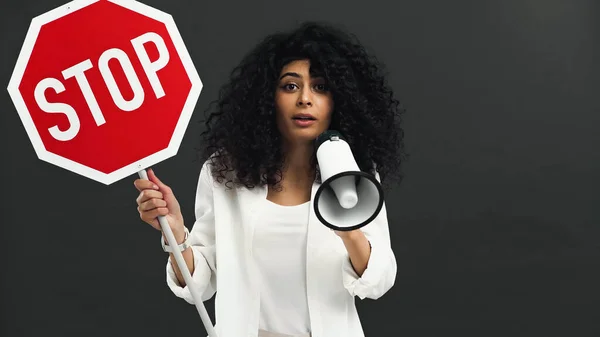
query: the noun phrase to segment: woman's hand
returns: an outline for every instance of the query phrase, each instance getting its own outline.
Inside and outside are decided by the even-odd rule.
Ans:
[[[184,222],[179,203],[172,192],[171,188],[158,179],[151,168],[148,171],[148,180],[144,179],[135,179],[134,185],[140,193],[136,200],[138,205],[137,209],[142,220],[158,230],[162,230],[157,217],[160,215],[165,216],[170,227],[178,242],[183,242],[185,235],[184,226]]]
[[[334,230],[335,234],[341,238],[348,253],[352,265],[355,271],[360,277],[363,274],[367,267],[371,252],[371,246],[369,241],[365,235],[360,229],[349,231],[340,231]]]
[[[344,240],[352,239],[353,238],[361,235],[365,235],[359,230],[361,229],[354,229],[356,230],[348,231],[343,231],[333,230],[336,235],[337,235]]]

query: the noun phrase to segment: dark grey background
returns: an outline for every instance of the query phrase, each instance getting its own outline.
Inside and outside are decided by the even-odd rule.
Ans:
[[[238,1],[146,0],[147,4],[173,14],[205,86],[178,155],[154,167],[158,175],[175,189],[189,224],[193,223],[193,197],[200,164],[194,161],[202,113],[233,66],[263,35],[305,19],[328,20],[351,29],[388,66],[391,84],[408,109],[405,126],[407,147],[412,156],[403,184],[387,196],[391,233],[399,267],[396,286],[379,301],[358,301],[366,336],[599,336],[600,296],[600,212],[598,190],[600,186],[600,4],[595,0],[437,1]],[[195,308],[172,295],[165,284],[165,255],[159,247],[159,233],[139,220],[135,203],[134,176],[108,187],[38,160],[6,90],[0,91],[1,190],[3,219],[0,224],[1,293],[0,336],[206,336]],[[6,88],[31,18],[64,3],[56,0],[1,0],[0,81]],[[212,317],[212,300],[206,304]]]

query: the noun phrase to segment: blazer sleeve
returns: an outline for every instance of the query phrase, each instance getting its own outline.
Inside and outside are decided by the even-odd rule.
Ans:
[[[213,194],[213,185],[209,167],[206,162],[202,168],[199,177],[196,191],[195,208],[195,221],[191,230],[189,239],[194,259],[193,286],[197,288],[201,294],[202,302],[210,299],[216,292],[216,279],[215,224]],[[177,279],[172,264],[177,262],[169,256],[166,267],[166,275],[167,285],[176,296],[183,299],[191,304],[196,304],[188,286],[182,287]]]
[[[368,239],[371,246],[371,252],[367,267],[361,277],[355,272],[348,255],[343,261],[342,268],[344,286],[352,296],[358,296],[361,300],[366,298],[377,299],[383,295],[394,285],[397,272],[397,265],[395,256],[391,246],[386,207],[385,201],[381,210],[377,217],[370,223],[360,229]],[[376,179],[380,181],[379,173],[376,173]]]

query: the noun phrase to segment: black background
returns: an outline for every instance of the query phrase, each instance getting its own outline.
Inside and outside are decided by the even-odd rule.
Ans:
[[[592,0],[436,1],[236,1],[146,0],[147,4],[173,15],[205,86],[177,156],[154,166],[159,177],[172,186],[181,203],[188,226],[192,223],[195,186],[200,168],[195,155],[202,114],[233,66],[265,34],[288,28],[302,19],[327,20],[352,30],[388,67],[391,85],[408,110],[405,119],[407,149],[412,157],[404,169],[407,178],[387,196],[390,229],[399,267],[396,286],[379,301],[358,301],[366,336],[600,336],[600,211],[598,191],[600,184],[600,3]],[[38,160],[6,90],[0,92],[1,189],[0,254],[1,263],[0,336],[205,336],[196,308],[175,297],[165,285],[165,256],[159,245],[159,233],[140,221],[136,211],[134,177],[106,186]],[[55,0],[1,0],[0,82],[7,85],[31,19],[65,2]],[[214,320],[212,300],[205,304]]]

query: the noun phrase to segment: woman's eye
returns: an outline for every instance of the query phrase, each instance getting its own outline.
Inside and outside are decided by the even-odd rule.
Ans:
[[[283,89],[288,90],[293,90],[296,86],[295,84],[291,83],[289,84],[287,84],[283,85]]]
[[[315,86],[317,90],[322,91],[327,91],[328,89],[327,85],[325,84],[318,84]]]

